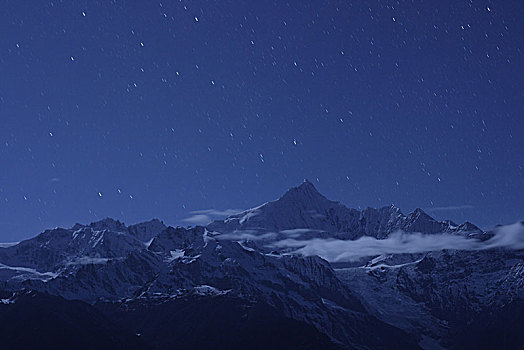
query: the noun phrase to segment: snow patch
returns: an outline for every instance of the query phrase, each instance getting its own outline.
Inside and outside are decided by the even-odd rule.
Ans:
[[[327,306],[333,309],[344,310],[342,311],[346,311],[348,310],[342,307],[336,303],[330,300],[323,298],[321,298],[322,303]]]
[[[50,279],[57,277],[59,274],[52,272],[40,272],[32,268],[22,267],[16,267],[10,266],[0,263],[0,269],[4,269],[25,273],[44,277],[50,277]]]
[[[0,243],[0,248],[7,248],[13,246],[14,246],[20,243],[21,242],[7,242],[3,243]]]
[[[87,257],[81,257],[74,260],[66,263],[67,266],[74,265],[80,265],[99,264],[103,264],[107,263],[110,259],[106,258],[90,257],[85,256]]]
[[[170,255],[172,255],[164,261],[168,262],[171,262],[177,259],[182,258],[184,257],[185,253],[185,251],[181,249],[178,249],[170,251]]]
[[[195,286],[193,289],[197,295],[207,296],[211,296],[224,295],[230,292],[232,290],[220,290],[212,286],[206,285],[198,285],[200,286]]]
[[[96,231],[91,239],[91,241],[95,240],[94,241],[92,244],[92,248],[94,248],[102,241],[103,241],[104,236],[104,232]]]
[[[148,241],[147,242],[143,242],[146,248],[150,248],[149,247],[155,238],[154,236],[153,238],[152,238]]]
[[[242,241],[237,241],[238,244],[245,250],[250,252],[254,252],[256,250],[250,247],[248,247],[242,244]]]
[[[402,267],[416,264],[420,262],[423,258],[421,258],[415,261],[401,264],[394,265],[382,264],[378,264],[371,266],[363,266],[359,268],[370,270],[381,269],[387,269],[385,268],[392,269],[397,269]]]
[[[243,217],[240,218],[239,223],[242,224],[248,220],[252,217],[259,215],[257,214],[259,213],[255,210],[256,211],[251,211],[246,213]]]
[[[374,258],[370,261],[370,265],[374,266],[375,265],[380,262],[386,260],[388,258],[392,257],[392,255],[380,255]]]

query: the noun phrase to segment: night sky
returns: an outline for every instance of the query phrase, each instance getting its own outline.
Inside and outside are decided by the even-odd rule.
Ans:
[[[0,17],[0,242],[32,237],[44,229],[112,217],[130,224],[156,217],[168,224],[190,224],[183,220],[199,210],[245,209],[276,198],[306,178],[328,197],[355,208],[376,207],[394,204],[407,213],[419,206],[438,219],[469,220],[483,227],[524,220],[524,24],[524,2],[520,0],[491,1],[198,1],[1,1]]]

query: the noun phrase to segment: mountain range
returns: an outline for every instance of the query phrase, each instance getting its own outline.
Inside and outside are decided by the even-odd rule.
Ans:
[[[394,206],[356,210],[325,198],[310,182],[305,181],[276,200],[203,226],[189,227],[168,227],[157,219],[130,226],[109,218],[88,225],[76,224],[72,227],[47,230],[35,237],[0,249],[0,332],[5,345],[12,348],[130,348],[145,349],[190,348],[408,349],[521,348],[524,341],[524,223],[484,231],[470,222],[437,221],[420,209],[406,215]]]

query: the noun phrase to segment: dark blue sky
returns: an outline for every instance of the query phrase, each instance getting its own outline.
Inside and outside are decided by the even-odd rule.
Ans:
[[[108,216],[132,223],[157,217],[169,224],[179,224],[195,210],[247,208],[275,198],[307,177],[325,195],[354,208],[395,204],[406,213],[420,206],[436,217],[470,221],[484,227],[524,219],[524,53],[524,2],[520,1],[247,1],[0,1],[0,241],[29,238],[45,228],[90,222]]]

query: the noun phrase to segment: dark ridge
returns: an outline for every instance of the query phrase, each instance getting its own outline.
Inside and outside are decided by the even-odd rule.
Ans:
[[[3,296],[8,295],[12,303],[0,304],[0,334],[3,349],[144,349],[148,347],[134,334],[121,328],[111,321],[99,311],[87,303],[79,301],[71,301],[60,297],[52,296],[31,291],[15,293],[1,292]]]

